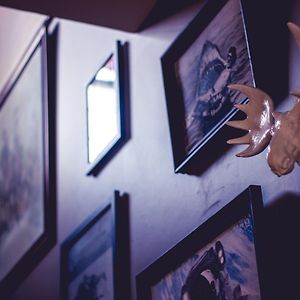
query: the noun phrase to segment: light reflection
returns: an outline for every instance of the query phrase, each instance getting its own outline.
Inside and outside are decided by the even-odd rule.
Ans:
[[[111,144],[114,139],[118,136],[119,126],[117,99],[115,84],[116,74],[113,61],[113,56],[107,62],[97,73],[93,82],[88,87],[87,92],[88,126],[88,162],[92,163],[102,151],[104,151],[107,146]]]

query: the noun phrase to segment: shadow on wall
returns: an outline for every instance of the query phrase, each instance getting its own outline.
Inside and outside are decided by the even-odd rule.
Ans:
[[[266,299],[299,299],[299,294],[300,246],[300,237],[299,233],[300,225],[300,220],[299,216],[300,210],[300,194],[286,193],[274,201],[273,204],[265,209],[263,235],[265,238],[264,245],[263,266],[264,270],[262,275]]]

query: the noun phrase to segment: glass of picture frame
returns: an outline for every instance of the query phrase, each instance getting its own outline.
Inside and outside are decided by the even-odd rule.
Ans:
[[[88,168],[87,175],[96,175],[100,170],[111,158],[124,142],[126,138],[125,108],[126,96],[126,59],[127,43],[122,44],[120,41],[117,41],[115,50],[109,55],[88,84],[86,88],[87,134],[87,158]]]

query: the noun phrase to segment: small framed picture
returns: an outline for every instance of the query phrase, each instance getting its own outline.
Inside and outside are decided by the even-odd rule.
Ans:
[[[49,32],[49,20],[46,20],[37,33],[18,65],[0,94],[0,232],[0,297],[6,298],[34,268],[54,245],[56,240],[55,157],[55,92],[54,87],[56,82],[54,67],[56,65],[55,56],[56,30]]]
[[[117,41],[115,50],[109,55],[88,84],[86,88],[87,138],[87,160],[88,168],[87,175],[96,175],[101,169],[110,159],[125,141],[127,129],[126,122],[126,104],[127,90],[126,65],[127,43],[122,44],[120,41]]]
[[[128,199],[127,195],[120,196],[119,192],[115,191],[113,199],[104,207],[98,210],[77,228],[66,240],[61,247],[61,299],[67,300],[68,299],[130,299],[129,264],[128,209]]]
[[[232,108],[234,104],[246,101],[245,97],[238,92],[229,90],[228,84],[235,83],[254,85],[254,81],[245,28],[242,9],[239,0],[214,0],[206,2],[200,12],[164,54],[161,58],[171,137],[175,172],[188,172],[187,167],[193,159],[200,156],[199,152],[220,129],[228,119],[232,117],[236,110]],[[206,160],[200,158],[200,164]]]
[[[175,300],[207,299],[211,300],[220,299],[262,299],[259,264],[261,257],[261,247],[259,226],[262,203],[261,191],[259,186],[250,186],[212,217],[186,237],[169,251],[148,267],[137,276],[137,292],[139,300],[162,300],[166,299]]]

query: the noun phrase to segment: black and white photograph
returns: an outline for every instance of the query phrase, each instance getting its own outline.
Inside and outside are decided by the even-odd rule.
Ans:
[[[53,157],[49,157],[49,139],[53,126],[49,123],[48,112],[48,95],[47,86],[49,78],[47,72],[46,59],[47,55],[46,42],[48,37],[44,26],[37,34],[35,39],[31,45],[0,95],[0,232],[0,294],[4,293],[18,284],[48,250],[54,242],[55,236],[55,199],[52,188],[53,176],[49,169],[49,160],[54,164]]]
[[[194,20],[170,47],[162,57],[167,102],[169,113],[169,120],[172,140],[175,165],[175,169],[181,165],[193,154],[201,148],[232,115],[234,109],[232,105],[245,101],[245,96],[238,92],[229,90],[228,85],[232,83],[239,83],[253,85],[253,78],[241,6],[239,0],[231,0],[227,1],[213,1],[205,6],[203,10],[212,14],[217,10],[217,12],[205,26],[201,23],[203,30],[201,31],[200,21],[208,19],[206,15],[200,11],[199,15]],[[222,2],[224,6],[219,7]]]
[[[101,218],[101,222],[99,221],[88,230],[85,235],[80,238],[73,246],[69,253],[69,270],[70,274],[69,295],[69,299],[83,300],[84,299],[113,299],[113,270],[112,266],[113,258],[113,248],[111,235],[112,235],[111,217],[108,212]]]
[[[215,239],[208,245],[199,251],[192,257],[175,271],[168,274],[156,285],[152,289],[152,299],[175,300],[183,300],[200,299],[211,300],[215,299],[222,300],[230,299],[235,300],[248,299],[257,300],[261,299],[259,285],[253,232],[251,216],[249,215],[230,228]]]
[[[42,182],[43,176],[43,135],[42,128],[37,125],[42,123],[42,104],[41,100],[42,90],[40,60],[40,50],[37,50],[30,63],[19,79],[18,83],[10,94],[1,108],[0,123],[0,136],[1,140],[0,153],[0,176],[1,180],[0,191],[1,199],[0,204],[1,208],[0,227],[0,280],[7,273],[38,238],[43,233],[43,186]],[[26,105],[19,105],[23,103],[26,98]],[[32,82],[38,83],[32,87]],[[24,240],[20,245],[20,239]],[[29,138],[27,133],[31,133]]]
[[[65,283],[62,291],[63,299],[81,300],[104,299],[113,299],[113,233],[112,220],[113,214],[111,204],[103,210],[87,224],[82,227],[77,233],[63,244],[62,252],[63,260],[62,279]]]
[[[123,259],[128,260],[126,246],[127,228],[125,220],[127,219],[126,206],[127,204],[126,195],[121,196],[119,192],[115,190],[114,197],[108,200],[106,205],[98,209],[90,216],[65,240],[61,246],[61,299],[80,300],[90,300],[101,299],[106,300],[121,299],[120,295],[127,295],[129,286],[127,276],[128,272],[127,266]]]

